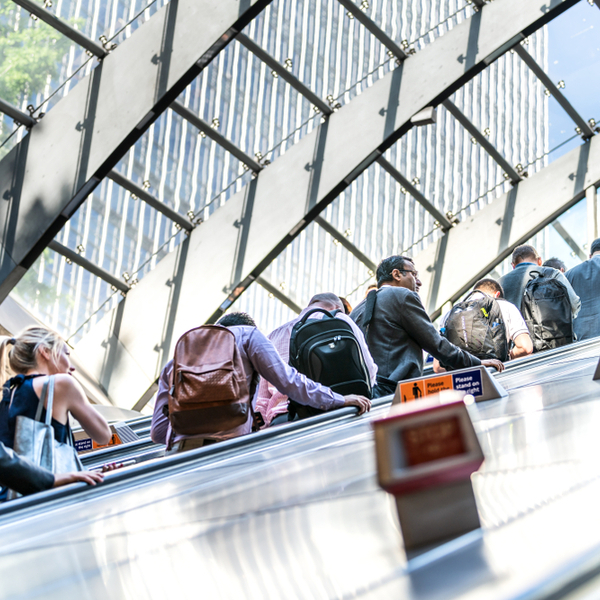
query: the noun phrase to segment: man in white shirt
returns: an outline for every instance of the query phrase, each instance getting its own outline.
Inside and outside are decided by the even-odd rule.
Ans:
[[[510,348],[511,342],[513,346],[509,352],[510,358],[513,359],[529,355],[533,352],[533,345],[528,328],[518,308],[510,302],[504,299],[503,289],[499,282],[491,278],[484,278],[477,282],[474,287],[474,292],[480,293],[482,297],[486,295],[496,300],[502,316],[506,332],[507,342]],[[445,370],[435,358],[434,361],[434,372],[439,373]],[[441,323],[441,328],[445,327],[449,312],[443,316]],[[478,294],[472,294],[469,299],[476,299]]]

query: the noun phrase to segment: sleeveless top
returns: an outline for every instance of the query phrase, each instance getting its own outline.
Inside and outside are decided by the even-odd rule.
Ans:
[[[42,375],[17,375],[6,382],[3,388],[3,396],[0,405],[0,441],[9,448],[13,448],[16,422],[16,417],[20,415],[35,419],[39,399],[33,388],[33,379]],[[57,441],[64,443],[68,443],[70,432],[68,423],[65,425],[52,418],[51,423],[54,430],[54,436]],[[46,414],[46,409],[42,408],[41,420],[44,421]]]

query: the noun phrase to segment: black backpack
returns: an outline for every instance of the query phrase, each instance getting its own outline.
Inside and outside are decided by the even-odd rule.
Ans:
[[[359,344],[350,324],[341,319],[335,318],[338,310],[331,312],[318,307],[309,311],[294,326],[291,333],[290,342],[289,364],[311,379],[328,387],[341,395],[358,394],[371,398],[372,392],[369,373]],[[325,412],[321,410],[290,400],[288,409],[290,421],[297,415],[301,419]],[[324,316],[319,319],[310,319],[310,315],[320,311]]]
[[[527,282],[521,304],[521,311],[528,327],[534,347],[534,352],[556,348],[572,343],[574,339],[571,306],[566,286],[556,279],[549,278],[539,271],[532,271],[530,275],[531,279]]]
[[[464,350],[481,359],[497,359],[505,362],[510,358],[505,325],[498,302],[493,298],[479,291],[482,296],[472,299],[477,290],[467,296],[464,301],[456,304],[451,310],[446,320],[444,335],[450,342]]]

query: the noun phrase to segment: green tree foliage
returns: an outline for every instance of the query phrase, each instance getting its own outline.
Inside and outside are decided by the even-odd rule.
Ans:
[[[0,0],[0,98],[17,105],[26,97],[30,97],[43,91],[49,77],[54,78],[58,76],[62,59],[70,44],[69,40],[41,21],[32,19],[26,11],[21,9],[10,0]]]
[[[38,304],[38,313],[42,314],[47,311],[51,311],[52,306],[57,298],[57,293],[54,287],[38,280],[41,267],[42,257],[40,257],[25,274],[13,291],[18,300],[22,302],[25,307],[31,308]],[[47,248],[43,252],[43,258],[47,266],[51,267],[57,258],[57,256]]]
[[[69,47],[70,41],[42,21],[32,19],[28,13],[10,0],[0,0],[0,98],[18,107],[22,104],[23,100],[29,101],[44,90],[49,78],[56,78],[59,73],[62,59]],[[0,115],[0,144],[6,139],[13,126],[13,121]],[[0,149],[0,159],[10,150],[10,146],[4,144]]]

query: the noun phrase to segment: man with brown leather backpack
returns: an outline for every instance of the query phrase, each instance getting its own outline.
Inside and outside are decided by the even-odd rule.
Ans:
[[[263,377],[284,393],[307,405],[324,410],[329,410],[351,405],[359,407],[359,415],[370,409],[370,400],[358,395],[342,396],[302,375],[283,362],[272,343],[259,331],[251,317],[244,313],[230,313],[219,320],[216,326],[202,326],[184,334],[176,346],[174,359],[165,366],[159,379],[159,388],[152,421],[151,434],[153,442],[167,444],[169,453],[189,450],[250,433],[253,425],[253,400],[259,376]]]

